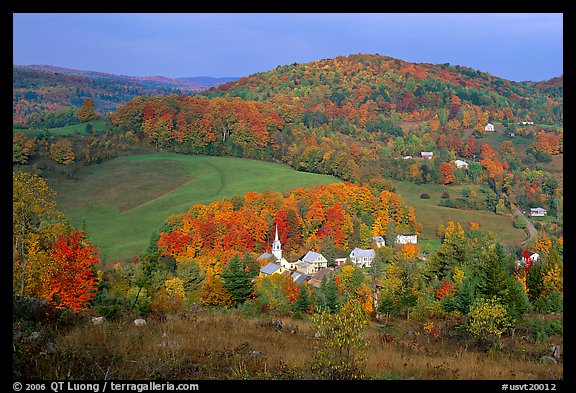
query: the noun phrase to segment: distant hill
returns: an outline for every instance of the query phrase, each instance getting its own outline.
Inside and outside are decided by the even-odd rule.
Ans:
[[[407,121],[429,120],[436,116],[455,117],[465,110],[472,112],[487,112],[496,122],[507,118],[512,121],[527,120],[550,124],[562,123],[563,116],[563,76],[539,82],[516,82],[497,77],[486,72],[458,65],[422,63],[414,63],[376,54],[355,54],[301,64],[295,63],[276,67],[272,70],[253,74],[219,86],[200,94],[208,96],[236,97],[266,102],[282,102],[285,106],[297,102],[300,108],[330,117],[337,112],[364,111],[388,116],[395,112]]]
[[[237,81],[240,77],[217,77],[201,76],[196,77],[186,77],[176,78],[176,80],[193,83],[204,86],[208,88],[214,87],[229,82]]]
[[[94,99],[96,111],[103,113],[115,110],[118,106],[130,101],[135,97],[144,95],[148,96],[159,95],[180,94],[185,93],[190,94],[205,90],[208,88],[196,83],[159,76],[136,77],[91,71],[70,69],[49,65],[13,65],[13,122],[18,123],[24,121],[34,113],[42,113],[61,109],[71,106],[80,107],[84,99],[89,98]]]

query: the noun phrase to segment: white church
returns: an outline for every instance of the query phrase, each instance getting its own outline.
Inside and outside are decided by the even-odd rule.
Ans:
[[[295,270],[295,263],[288,262],[282,255],[282,246],[278,236],[278,229],[276,225],[275,239],[272,245],[272,254],[268,253],[263,253],[257,260],[266,259],[273,259],[274,263],[282,267],[287,270]]]

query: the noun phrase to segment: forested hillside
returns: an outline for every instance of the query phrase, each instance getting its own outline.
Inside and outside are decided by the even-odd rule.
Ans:
[[[72,106],[80,107],[84,99],[89,98],[95,102],[95,108],[97,112],[102,113],[113,111],[118,106],[129,101],[136,96],[145,95],[164,95],[176,93],[204,91],[204,87],[193,83],[158,77],[139,78],[86,71],[74,70],[51,66],[13,66],[13,122],[17,124],[23,122],[35,113],[41,115],[47,112],[59,110]]]
[[[563,153],[562,105],[563,99],[562,77],[550,81],[516,83],[463,67],[412,63],[377,55],[353,55],[301,65],[294,64],[244,78],[193,96],[139,97],[117,110],[110,118],[117,131],[133,133],[137,140],[164,149],[185,153],[235,156],[285,162],[297,170],[333,175],[360,184],[378,177],[415,182],[460,185],[489,185],[484,193],[468,192],[456,201],[445,201],[446,206],[494,211],[500,214],[515,203],[533,207],[540,205],[556,214],[561,214],[561,191],[558,175],[542,169],[547,165],[551,167]],[[420,158],[423,151],[433,153],[430,160]],[[466,168],[456,166],[456,159],[466,160]],[[486,127],[491,121],[497,125],[494,131],[487,131]]]

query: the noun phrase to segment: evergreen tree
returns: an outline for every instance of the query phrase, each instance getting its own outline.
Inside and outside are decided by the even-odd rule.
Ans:
[[[334,312],[338,310],[339,306],[339,300],[338,289],[335,282],[333,278],[330,278],[326,286],[325,297],[326,307],[331,311],[329,312]]]
[[[396,224],[394,220],[391,220],[388,224],[385,237],[386,245],[390,246],[388,247],[393,247],[396,241]]]
[[[512,276],[507,273],[506,264],[503,248],[500,243],[496,243],[493,248],[491,247],[483,254],[480,260],[479,271],[478,273],[480,280],[478,285],[479,293],[486,298],[491,298],[495,296],[500,299],[504,297],[510,284],[510,280],[513,280]]]
[[[306,286],[304,285],[300,285],[300,290],[299,295],[297,299],[294,303],[291,309],[295,312],[299,311],[301,312],[305,312],[310,309],[310,303],[309,299],[308,290]]]
[[[220,276],[223,282],[225,289],[231,294],[233,305],[243,304],[252,293],[254,289],[254,284],[250,272],[248,271],[239,257],[236,256],[230,260],[227,268],[222,272]]]

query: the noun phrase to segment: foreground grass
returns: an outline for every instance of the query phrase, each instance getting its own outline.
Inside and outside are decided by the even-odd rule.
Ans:
[[[187,210],[194,205],[200,203],[204,204],[236,195],[242,195],[249,191],[262,192],[269,190],[284,191],[293,188],[340,182],[335,177],[299,172],[281,165],[260,161],[226,157],[191,156],[168,153],[124,157],[80,169],[77,180],[67,179],[48,179],[49,186],[57,192],[57,202],[60,210],[70,217],[73,225],[80,227],[85,224],[91,239],[100,249],[100,255],[105,263],[137,256],[145,251],[151,235],[169,215]]]
[[[258,319],[236,312],[210,312],[202,310],[171,317],[163,321],[149,320],[146,326],[135,326],[131,319],[94,326],[88,321],[58,335],[54,342],[39,349],[17,370],[29,379],[133,379],[138,380],[161,379],[201,380],[280,379],[316,379],[309,369],[322,339],[315,338],[313,325],[309,321],[284,318],[284,330],[259,326]],[[549,343],[535,343],[518,336],[500,340],[496,347],[488,351],[475,350],[469,340],[437,339],[418,333],[418,323],[395,319],[387,326],[372,324],[364,335],[368,343],[365,379],[470,380],[540,380],[563,379],[562,363],[548,364],[542,362],[541,357],[548,353]],[[561,344],[561,337],[554,342]]]

